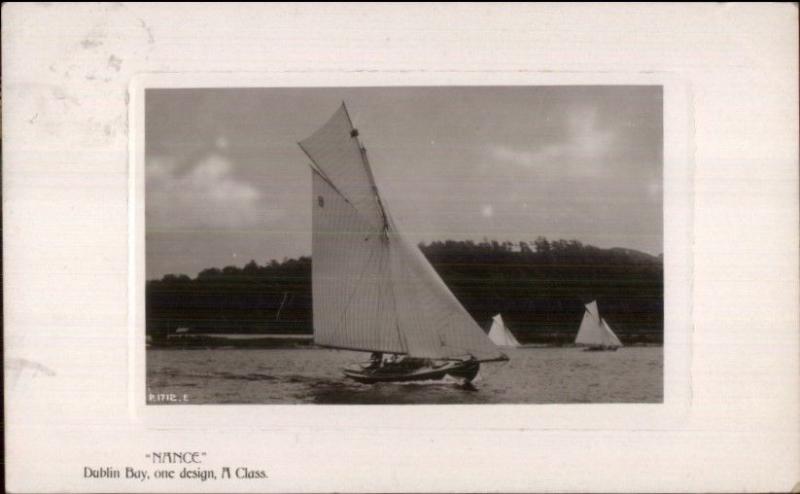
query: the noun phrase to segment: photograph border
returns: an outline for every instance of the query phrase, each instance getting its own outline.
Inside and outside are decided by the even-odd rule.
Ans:
[[[642,72],[565,73],[517,71],[463,72],[287,72],[268,73],[170,73],[142,74],[133,78],[129,87],[130,150],[129,163],[129,410],[132,419],[149,425],[194,428],[246,422],[282,429],[317,427],[335,415],[337,427],[378,429],[403,423],[405,428],[418,429],[421,422],[429,429],[543,430],[582,429],[603,430],[670,429],[685,419],[691,401],[692,271],[692,214],[693,206],[691,142],[693,138],[690,115],[693,110],[688,84],[674,74]],[[165,88],[373,87],[432,86],[538,86],[659,85],[663,87],[663,189],[664,291],[663,402],[655,404],[564,404],[398,405],[204,404],[146,405],[145,320],[145,93],[146,89]],[[456,408],[445,419],[442,415],[443,406]]]

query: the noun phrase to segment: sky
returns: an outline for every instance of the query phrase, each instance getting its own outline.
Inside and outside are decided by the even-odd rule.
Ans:
[[[663,252],[662,189],[663,147],[662,90],[660,86],[515,86],[507,87],[289,88],[153,89],[146,90],[146,270],[148,280],[170,273],[194,276],[206,267],[242,266],[253,259],[259,264],[311,254],[311,175],[308,159],[296,144],[324,124],[344,100],[365,147],[382,197],[401,231],[415,242],[452,239],[531,241],[542,235],[550,239],[574,239],[603,248],[626,247],[656,255]]]

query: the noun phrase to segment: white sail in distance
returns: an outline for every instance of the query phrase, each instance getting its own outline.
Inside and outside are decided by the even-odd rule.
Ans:
[[[312,203],[313,228],[312,237],[312,288],[315,343],[335,348],[405,354],[415,357],[444,359],[472,356],[482,361],[505,358],[450,291],[417,247],[402,236],[381,200],[365,151],[361,145],[344,103],[323,127],[298,144],[312,161],[313,198]]]
[[[596,347],[622,347],[623,345],[604,319],[600,317],[596,301],[586,304],[584,314],[575,342],[578,345],[582,345]]]
[[[607,342],[603,344],[608,347],[621,347],[623,346],[621,342],[616,335],[612,330],[608,324],[606,320],[601,318],[604,332],[604,340]]]
[[[492,325],[488,334],[489,339],[498,346],[503,347],[519,347],[520,345],[514,336],[506,326],[500,314],[493,316]]]

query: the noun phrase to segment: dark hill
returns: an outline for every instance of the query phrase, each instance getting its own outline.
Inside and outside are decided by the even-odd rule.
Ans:
[[[565,344],[573,341],[583,313],[583,304],[596,299],[603,315],[625,344],[662,342],[663,333],[663,265],[662,258],[625,248],[602,249],[575,241],[550,241],[540,238],[531,244],[503,242],[437,241],[420,247],[447,285],[480,325],[487,328],[493,315],[499,312],[521,343]],[[311,257],[302,257],[261,265],[253,261],[242,267],[209,268],[193,279],[183,275],[169,275],[147,282],[147,331],[155,345],[181,326],[193,333],[233,333],[312,334]]]

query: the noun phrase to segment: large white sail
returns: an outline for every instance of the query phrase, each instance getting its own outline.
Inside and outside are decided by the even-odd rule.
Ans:
[[[499,313],[493,317],[492,325],[488,334],[489,339],[498,346],[505,347],[520,347],[519,343],[504,323],[501,315]]]
[[[501,353],[453,295],[417,247],[403,237],[382,203],[364,151],[361,147],[345,107],[343,105],[324,126],[299,144],[313,162],[313,182],[312,287],[315,342],[321,345],[348,349],[397,353],[426,358],[455,358],[471,355],[481,360],[501,358]]]
[[[600,317],[596,301],[585,305],[585,311],[575,342],[577,345],[581,345],[603,347],[621,347],[622,345],[619,339],[613,332],[605,320]]]

